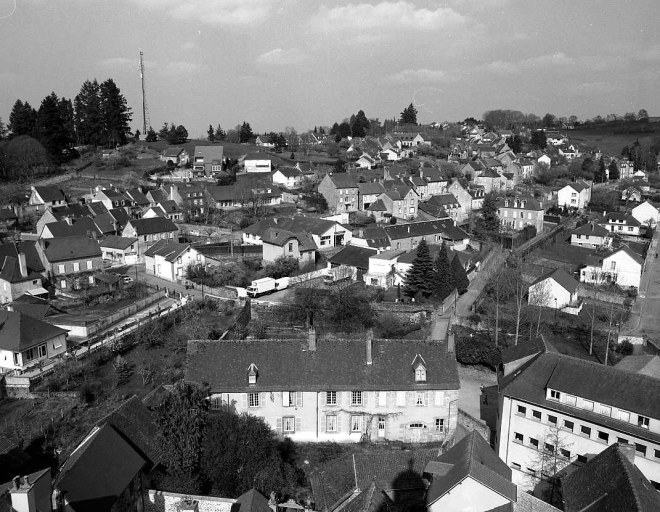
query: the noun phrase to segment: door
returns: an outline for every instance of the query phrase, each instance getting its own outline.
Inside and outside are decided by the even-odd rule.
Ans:
[[[382,416],[378,416],[378,438],[384,438],[385,434],[386,418]]]

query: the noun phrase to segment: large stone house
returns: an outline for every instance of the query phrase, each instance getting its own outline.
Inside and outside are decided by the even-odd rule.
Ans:
[[[134,219],[130,220],[122,231],[121,236],[125,238],[138,238],[138,258],[142,257],[145,250],[159,240],[164,240],[177,241],[179,229],[170,219],[163,217],[154,217],[143,219]]]
[[[40,239],[35,246],[45,269],[46,274],[57,290],[74,290],[96,285],[94,274],[103,270],[102,252],[96,239],[84,237],[72,237],[66,238]]]
[[[341,224],[333,220],[315,218],[315,217],[294,216],[294,217],[273,218],[265,219],[243,229],[243,243],[249,245],[261,245],[263,242],[263,236],[268,229],[273,228],[277,230],[285,230],[297,234],[301,234],[305,233],[311,236],[314,242],[319,250],[331,249],[343,245],[347,245],[350,241],[352,237],[352,232]]]
[[[18,253],[17,258],[9,256],[0,256],[0,304],[12,302],[19,297],[25,294],[29,294],[35,296],[47,296],[48,292],[42,287],[42,276],[39,274],[30,270],[27,265],[26,256],[24,253]]]
[[[355,180],[350,176],[346,174],[336,174],[332,175],[326,175],[318,186],[318,192],[323,195],[327,202],[329,210],[334,213],[353,212],[357,211],[359,206],[358,195],[358,186]]]
[[[147,249],[144,254],[145,266],[145,273],[173,282],[179,282],[187,277],[187,270],[190,265],[205,265],[206,261],[206,257],[189,244],[182,244],[174,241],[166,240],[160,240]]]
[[[544,211],[541,203],[535,199],[530,197],[517,197],[506,197],[498,199],[498,215],[504,228],[509,230],[516,231],[521,230],[527,226],[534,226],[539,233],[543,231]]]
[[[266,229],[262,236],[263,254],[263,262],[268,263],[273,262],[279,258],[283,257],[297,259],[300,268],[310,264],[314,264],[316,252],[316,244],[312,236],[305,232],[295,233],[276,227]]]
[[[453,436],[457,423],[459,382],[455,357],[444,342],[405,340],[372,340],[370,336],[361,342],[354,340],[318,341],[312,328],[306,342],[298,340],[264,340],[212,342],[191,340],[188,345],[188,365],[185,380],[193,382],[208,383],[212,409],[225,409],[261,417],[277,433],[297,441],[314,441],[357,442],[365,439],[413,442],[445,441]]]

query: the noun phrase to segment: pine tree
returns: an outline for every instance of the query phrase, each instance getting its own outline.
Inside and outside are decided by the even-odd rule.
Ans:
[[[3,122],[1,118],[0,119],[0,141],[1,141],[5,140],[7,136],[8,130],[6,126]]]
[[[108,145],[121,145],[126,144],[130,129],[129,125],[132,118],[131,109],[127,106],[127,102],[118,87],[112,79],[108,79],[100,85],[99,90],[103,127],[104,143]]]
[[[602,155],[598,162],[598,166],[594,173],[594,182],[601,183],[607,181],[606,169],[603,156]]]
[[[469,284],[469,280],[466,272],[459,258],[458,254],[456,254],[452,260],[451,265],[451,269],[453,277],[453,283],[459,294],[461,294],[467,291]]]
[[[62,150],[66,148],[68,144],[68,138],[67,136],[59,100],[56,94],[53,92],[42,100],[37,116],[37,122],[36,126],[37,138],[46,149],[51,157],[56,162],[61,161],[62,157]]]
[[[244,121],[240,128],[239,135],[239,142],[242,143],[247,143],[253,136],[253,132],[251,128],[249,123],[245,122]]]
[[[414,297],[419,294],[426,298],[430,297],[433,291],[432,283],[434,272],[433,263],[427,243],[423,238],[419,243],[416,254],[411,267],[405,276],[404,285],[404,293],[410,297]]]
[[[403,110],[400,115],[400,124],[410,124],[417,125],[417,115],[418,111],[417,110],[412,103],[408,107]]]
[[[444,241],[434,263],[433,290],[434,296],[441,301],[445,299],[454,289],[454,285],[452,271],[447,252],[446,244]]]
[[[34,136],[37,119],[37,113],[26,100],[25,104],[20,100],[16,100],[9,117],[9,127],[12,137],[17,137],[23,135]]]
[[[225,140],[226,136],[226,132],[222,129],[220,124],[219,123],[215,131],[215,140],[220,141],[221,141]]]
[[[210,142],[214,142],[215,140],[215,132],[211,124],[209,127],[207,131],[207,140]]]
[[[156,142],[158,138],[158,136],[154,129],[150,126],[149,127],[148,131],[147,129],[146,139],[145,137],[146,142]]]
[[[79,93],[74,99],[74,125],[77,138],[79,144],[90,144],[96,146],[102,144],[101,139],[103,127],[100,98],[99,85],[95,78],[93,81],[86,80],[82,85]]]
[[[484,201],[482,205],[481,218],[479,219],[482,229],[488,232],[496,232],[499,230],[500,222],[498,211],[497,197],[492,193],[490,193],[485,195]]]

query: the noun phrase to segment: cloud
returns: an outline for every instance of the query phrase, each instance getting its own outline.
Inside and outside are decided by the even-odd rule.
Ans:
[[[514,74],[541,68],[553,68],[567,66],[575,64],[575,60],[562,52],[558,52],[553,54],[539,56],[514,62],[498,60],[487,65],[486,69],[494,73],[503,74]]]
[[[395,74],[388,76],[386,80],[391,83],[399,84],[420,83],[429,83],[446,82],[451,80],[451,77],[447,75],[444,71],[423,68],[414,70],[410,69],[403,70]]]
[[[183,61],[170,61],[165,67],[165,71],[167,74],[171,74],[175,75],[197,73],[202,71],[206,68],[199,64],[191,62]]]
[[[374,4],[361,3],[329,8],[323,5],[310,21],[311,25],[316,31],[329,33],[334,32],[353,32],[357,35],[363,35],[367,33],[379,32],[384,36],[390,29],[399,32],[403,30],[430,31],[462,25],[467,21],[466,17],[449,7],[442,7],[435,9],[419,8],[411,3],[404,1],[391,2],[387,1]]]
[[[165,12],[171,17],[177,20],[196,21],[210,25],[218,25],[230,27],[260,24],[268,19],[274,8],[280,4],[277,0],[139,0],[132,1],[145,8]]]
[[[289,65],[296,64],[306,61],[307,56],[297,48],[293,48],[285,50],[281,48],[278,48],[262,54],[256,58],[256,62],[259,64],[274,65]]]

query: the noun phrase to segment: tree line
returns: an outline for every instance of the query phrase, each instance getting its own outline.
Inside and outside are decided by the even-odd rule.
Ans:
[[[543,128],[555,129],[570,126],[590,126],[596,124],[642,121],[647,121],[649,116],[646,109],[640,109],[637,113],[629,112],[622,115],[614,114],[609,114],[604,117],[599,114],[592,119],[581,120],[575,115],[567,116],[557,116],[547,112],[542,118],[533,113],[524,113],[520,111],[507,109],[487,110],[483,115],[483,120],[488,129],[512,129],[512,130],[524,128],[536,129]]]

